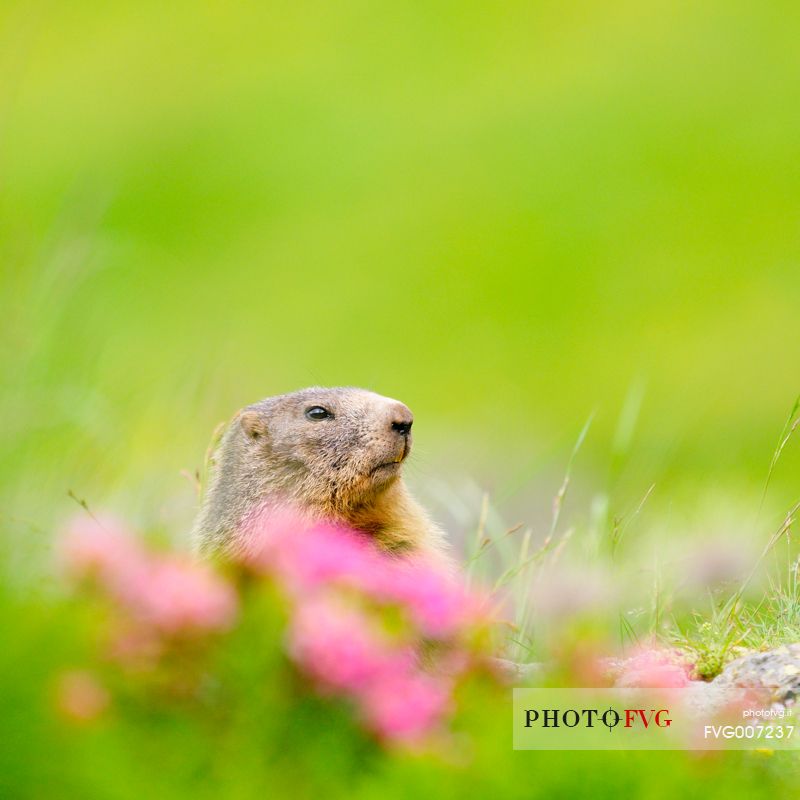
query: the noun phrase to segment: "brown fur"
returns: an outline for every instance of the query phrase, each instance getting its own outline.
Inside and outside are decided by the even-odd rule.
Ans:
[[[245,520],[257,509],[293,508],[310,520],[340,521],[372,537],[381,549],[394,554],[432,556],[443,563],[447,561],[442,534],[408,492],[401,478],[401,464],[410,453],[412,416],[408,408],[397,401],[357,388],[312,388],[265,399],[240,411],[225,431],[215,455],[211,481],[193,530],[194,545],[201,555],[234,555],[247,549]],[[321,420],[310,420],[305,412],[317,405],[327,410],[332,416]]]

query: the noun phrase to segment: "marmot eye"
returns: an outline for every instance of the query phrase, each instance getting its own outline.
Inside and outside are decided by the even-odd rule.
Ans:
[[[318,421],[323,420],[332,416],[328,410],[320,406],[313,406],[305,410],[305,416],[312,421]]]

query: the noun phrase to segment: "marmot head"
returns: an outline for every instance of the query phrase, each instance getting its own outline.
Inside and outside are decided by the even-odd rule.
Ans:
[[[311,505],[322,511],[345,515],[368,503],[398,480],[402,463],[410,452],[413,417],[409,408],[400,402],[362,389],[350,388],[309,388],[289,394],[269,398],[243,409],[236,421],[251,473],[260,473],[266,488],[286,494],[287,498],[302,498],[302,506]]]

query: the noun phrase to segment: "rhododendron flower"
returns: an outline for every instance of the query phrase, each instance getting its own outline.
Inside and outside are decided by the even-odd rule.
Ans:
[[[391,643],[362,611],[348,608],[331,597],[319,597],[309,602],[303,602],[294,615],[289,632],[289,653],[299,666],[325,691],[338,690],[354,701],[368,727],[387,740],[408,741],[420,738],[441,722],[450,705],[450,684],[443,678],[435,678],[420,671],[413,650],[407,645]]]
[[[437,671],[431,675],[420,663],[419,650],[423,638],[449,640],[481,618],[478,599],[442,570],[420,559],[397,559],[380,552],[365,535],[334,524],[308,522],[288,513],[260,515],[251,528],[251,549],[245,561],[259,571],[274,576],[287,592],[290,602],[290,621],[287,640],[289,655],[324,693],[339,693],[353,702],[368,728],[387,741],[409,743],[431,732],[451,710],[452,676],[462,673],[469,661],[465,650],[446,648],[438,664],[425,664]],[[380,610],[387,607],[403,612],[407,624],[390,634]]]
[[[681,688],[691,684],[686,667],[677,662],[675,655],[669,651],[644,647],[637,650],[624,664],[615,684],[619,688]]]
[[[144,565],[144,555],[128,531],[122,524],[110,517],[90,517],[84,515],[73,519],[66,529],[59,542],[59,554],[61,563],[70,574],[79,577],[95,577],[107,586],[117,585]]]
[[[383,680],[387,675],[407,671],[413,662],[413,655],[408,651],[392,650],[386,636],[381,634],[363,613],[348,608],[331,597],[321,597],[302,604],[295,612],[289,630],[288,647],[290,655],[320,686],[358,693],[371,682]]]
[[[260,511],[244,526],[249,545],[241,560],[252,570],[275,581],[286,596],[289,617],[286,639],[287,654],[322,693],[339,695],[352,703],[366,727],[385,741],[409,743],[433,731],[450,711],[453,680],[466,669],[471,659],[467,647],[458,648],[459,636],[482,618],[477,598],[443,570],[419,557],[402,559],[379,552],[368,535],[334,523],[309,521],[291,512]],[[164,650],[187,632],[222,630],[232,623],[238,606],[234,589],[206,566],[148,553],[121,530],[83,521],[71,531],[64,547],[66,561],[74,574],[93,578],[124,613],[111,652],[124,663],[149,667],[159,663]],[[429,656],[419,658],[424,646]],[[395,624],[399,612],[402,625]]]
[[[418,739],[432,729],[451,709],[451,686],[448,681],[421,673],[387,676],[382,680],[367,687],[362,696],[361,709],[367,724],[381,736],[389,740],[410,742]]]
[[[207,631],[225,629],[233,622],[237,608],[236,596],[232,588],[204,565],[193,564],[170,557],[147,553],[121,526],[115,523],[82,518],[72,523],[62,540],[61,557],[69,572],[78,577],[93,577],[113,600],[134,618],[167,634],[174,634],[188,630]]]
[[[237,608],[237,601],[232,588],[203,566],[171,560],[154,560],[147,570],[140,572],[139,582],[128,586],[125,598],[132,613],[166,633],[175,633],[186,630],[220,630],[228,628],[234,620]]]
[[[480,608],[477,596],[471,594],[448,575],[423,563],[413,563],[409,564],[390,562],[390,567],[383,576],[383,581],[375,588],[387,598],[405,605],[423,634],[439,638],[449,636],[466,623],[477,621]]]
[[[263,521],[258,530],[257,543],[247,558],[260,569],[275,573],[290,590],[303,593],[334,581],[364,588],[371,584],[382,570],[384,560],[366,538],[346,528],[329,523],[310,524],[300,518],[283,514]]]
[[[274,573],[290,592],[301,596],[332,583],[353,587],[380,601],[395,603],[405,608],[424,636],[442,637],[451,635],[462,625],[479,617],[479,600],[442,570],[420,559],[399,560],[381,553],[365,535],[339,525],[328,523],[311,523],[287,511],[257,514],[250,526],[251,550],[246,560],[258,569]]]

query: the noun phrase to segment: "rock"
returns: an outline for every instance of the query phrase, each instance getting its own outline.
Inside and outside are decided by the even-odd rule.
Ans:
[[[792,705],[800,692],[800,643],[795,643],[764,652],[753,652],[730,662],[712,683],[714,687],[745,688],[762,688],[770,690],[773,700],[784,705]]]

